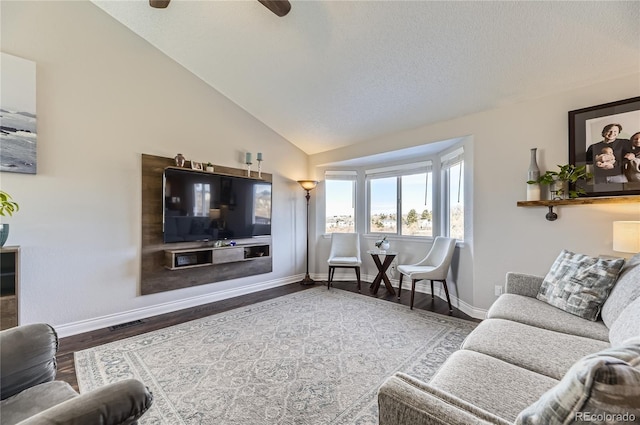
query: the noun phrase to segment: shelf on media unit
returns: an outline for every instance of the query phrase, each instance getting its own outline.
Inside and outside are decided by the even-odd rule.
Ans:
[[[164,250],[165,256],[165,268],[172,270],[178,270],[190,268],[245,261],[249,261],[270,256],[270,244],[245,244],[243,245],[216,247],[207,247],[187,249]]]

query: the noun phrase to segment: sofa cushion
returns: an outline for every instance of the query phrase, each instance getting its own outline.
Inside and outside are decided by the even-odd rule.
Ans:
[[[596,321],[600,312],[601,307],[613,286],[624,263],[624,259],[607,259],[579,254],[566,250],[562,250],[544,279],[537,296],[539,300],[544,301],[567,312],[592,321]]]
[[[629,304],[640,296],[640,253],[633,256],[631,259],[627,260],[621,271],[616,283],[611,291],[609,296],[602,307],[602,318],[607,327],[611,328],[616,319],[625,308]]]
[[[538,374],[481,353],[467,350],[459,350],[451,355],[430,381],[430,385],[506,420],[512,422],[523,409],[530,405],[544,393],[557,384],[558,380]]]
[[[503,294],[496,300],[487,313],[487,318],[498,318],[510,320],[554,331],[605,341],[609,341],[609,330],[602,321],[592,322],[565,312],[546,303],[530,297],[512,294]]]
[[[640,416],[640,337],[627,342],[624,346],[613,347],[584,357],[571,368],[559,384],[541,396],[539,400],[518,415],[516,424],[544,424],[548,425],[587,422],[612,423],[635,422]],[[593,420],[599,416],[606,420]]]
[[[499,359],[523,368],[560,380],[574,363],[586,355],[602,350],[611,346],[608,342],[552,331],[503,319],[487,319],[479,324],[463,343],[462,348],[479,352]]]
[[[640,297],[637,298],[630,304],[624,310],[618,317],[611,328],[609,334],[612,345],[619,345],[629,338],[640,337]]]

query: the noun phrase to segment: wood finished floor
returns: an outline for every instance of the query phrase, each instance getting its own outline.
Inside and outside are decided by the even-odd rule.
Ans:
[[[144,319],[139,324],[114,330],[106,328],[60,339],[57,358],[58,366],[57,379],[68,382],[78,391],[74,362],[74,352],[174,325],[260,302],[314,287],[314,286],[305,286],[296,283],[224,300],[178,311]],[[414,309],[422,309],[445,315],[449,315],[447,302],[437,297],[433,300],[429,294],[417,293],[414,302]],[[368,283],[363,282],[360,294],[399,303],[409,306],[410,300],[410,291],[403,290],[399,300],[382,286],[376,295],[372,293]],[[333,287],[354,292],[358,292],[356,282],[343,281],[335,281]],[[472,321],[480,322],[454,308],[450,315],[456,317]],[[317,281],[315,286],[326,285],[326,282]]]

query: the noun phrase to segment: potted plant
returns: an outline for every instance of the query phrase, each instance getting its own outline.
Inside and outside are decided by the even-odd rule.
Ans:
[[[579,180],[586,181],[592,178],[592,173],[586,172],[586,165],[578,166],[570,164],[558,165],[560,171],[547,171],[537,179],[528,181],[527,184],[534,184],[538,183],[542,185],[550,185],[551,199],[566,199],[567,197],[573,199],[585,194],[585,190],[575,185]]]
[[[205,168],[206,166],[205,170],[208,172],[213,172],[214,170],[213,164],[211,162],[207,162]]]
[[[12,198],[9,194],[1,190],[0,191],[0,216],[12,216],[15,212],[19,211],[19,206]],[[0,223],[0,247],[4,246],[8,237],[9,233],[9,224],[5,223]]]

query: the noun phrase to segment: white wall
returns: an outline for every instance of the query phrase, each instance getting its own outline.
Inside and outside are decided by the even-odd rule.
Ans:
[[[20,299],[20,322],[45,321],[57,326],[63,335],[123,321],[123,317],[132,318],[287,282],[302,273],[304,265],[304,197],[295,180],[307,177],[307,156],[298,149],[124,27],[89,2],[1,2],[1,51],[37,62],[38,175],[2,173],[0,184],[22,207],[12,219],[8,245],[22,245],[22,269]],[[139,296],[141,213],[141,153],[172,157],[179,152],[195,160],[239,168],[246,151],[264,153],[263,171],[274,174],[273,273],[146,296]]]
[[[545,220],[546,208],[517,208],[516,201],[525,199],[529,149],[538,146],[539,163],[543,171],[568,162],[568,111],[640,95],[640,73],[635,73],[626,77],[560,93],[553,96],[498,108],[396,134],[340,149],[311,156],[310,166],[318,171],[321,165],[464,136],[473,136],[473,200],[471,206],[473,217],[471,250],[461,259],[460,266],[465,275],[471,270],[472,282],[459,283],[460,298],[463,302],[480,310],[486,310],[495,299],[494,285],[503,285],[506,271],[516,271],[544,275],[562,248],[592,255],[625,255],[612,251],[612,220],[640,220],[640,203],[560,207],[556,209],[559,217],[554,223]],[[319,255],[316,261],[323,270]]]

